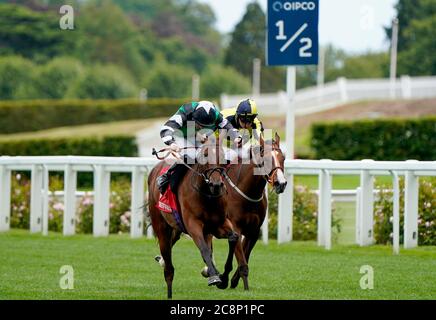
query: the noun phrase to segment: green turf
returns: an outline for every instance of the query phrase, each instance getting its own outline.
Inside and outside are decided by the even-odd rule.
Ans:
[[[332,189],[355,189],[360,186],[360,175],[334,175],[332,179]],[[304,185],[312,189],[318,189],[318,175],[294,175],[294,183],[297,185]],[[377,185],[379,184],[388,185],[392,183],[392,178],[389,176],[377,176],[375,180],[375,184]]]
[[[364,248],[335,245],[331,251],[327,251],[311,242],[296,242],[279,246],[273,240],[269,245],[257,244],[250,262],[250,291],[244,292],[242,288],[222,290],[207,286],[206,280],[200,276],[199,271],[203,265],[199,252],[190,239],[183,239],[175,246],[173,255],[176,271],[174,285],[174,299],[436,299],[436,247],[422,247],[411,250],[402,250],[400,256],[393,256],[391,247],[377,246]],[[128,235],[115,235],[103,238],[82,235],[67,237],[52,233],[47,237],[31,235],[26,231],[14,230],[0,235],[0,300],[5,299],[166,299],[162,269],[152,259],[159,252],[155,240],[129,239]],[[61,275],[59,271],[62,265],[71,265],[74,270],[74,290],[61,290],[59,286]],[[362,265],[371,265],[374,269],[374,290],[362,290],[358,284],[362,276],[359,272]],[[226,240],[214,241],[217,262],[221,270],[227,247]]]
[[[341,231],[338,236],[338,243],[343,244],[355,244],[355,202],[335,202],[334,205],[335,211],[334,213],[337,218],[341,219]]]

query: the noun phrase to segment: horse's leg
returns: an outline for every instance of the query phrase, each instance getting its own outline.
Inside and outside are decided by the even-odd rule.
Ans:
[[[181,231],[174,229],[173,228],[171,242],[171,247],[173,247],[176,242],[180,239]],[[155,258],[156,262],[158,262],[163,269],[165,267],[165,263],[163,257],[159,255],[158,254]]]
[[[244,250],[245,256],[248,262],[251,252],[258,240],[259,236],[260,232],[256,233],[247,237],[247,241],[244,244]]]
[[[172,247],[173,228],[171,226],[167,225],[165,221],[161,222],[166,224],[159,227],[161,228],[156,229],[156,235],[159,241],[159,245],[161,254],[163,260],[162,264],[164,268],[164,276],[167,286],[167,295],[168,299],[172,299],[172,284],[174,276],[174,267],[172,263],[172,259],[171,255]]]
[[[213,247],[212,242],[213,236],[209,234],[208,236],[207,234],[206,241],[208,246],[211,251],[212,258],[212,262],[215,266],[216,268],[216,265],[213,254]],[[209,274],[208,273],[208,267],[206,266],[204,266],[201,272],[201,275],[206,278],[208,278]]]
[[[248,284],[248,262],[245,255],[244,250],[244,245],[247,240],[245,236],[243,240],[243,242],[240,238],[236,246],[235,251],[235,255],[238,261],[238,268],[235,272],[231,280],[231,288],[236,288],[238,284],[240,277],[242,277],[244,282],[244,289],[247,290],[249,289]]]
[[[186,219],[185,224],[189,232],[192,239],[199,249],[204,262],[206,263],[208,270],[208,286],[215,285],[221,282],[218,271],[214,265],[212,261],[212,254],[207,242],[203,234],[203,223],[195,219]]]
[[[222,283],[216,286],[221,289],[227,288],[228,284],[228,277],[233,267],[232,265],[234,253],[235,253],[235,248],[239,239],[239,234],[233,230],[233,227],[229,219],[226,219],[224,225],[218,231],[218,237],[227,237],[228,239],[229,249],[224,272],[220,277]]]
[[[244,282],[244,286],[245,290],[248,290],[248,263],[251,252],[258,240],[260,232],[258,232],[245,236],[242,245],[244,256],[246,260],[247,266],[247,270],[243,267],[236,271],[232,278],[232,282],[231,288],[235,288],[238,284],[240,277],[242,277]],[[247,278],[242,275],[246,274]]]

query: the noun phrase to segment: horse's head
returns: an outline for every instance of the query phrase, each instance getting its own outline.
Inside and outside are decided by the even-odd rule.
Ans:
[[[225,166],[224,152],[217,140],[217,143],[212,143],[204,144],[200,150],[199,158],[199,162],[203,167],[201,171],[205,182],[207,186],[207,194],[211,196],[216,197],[221,196],[224,192],[225,187],[223,177],[223,173],[225,169],[224,164]]]
[[[272,185],[274,189],[277,194],[283,193],[287,185],[287,181],[284,174],[284,165],[285,157],[280,147],[280,138],[276,132],[273,140],[264,141],[262,135],[260,138],[260,144],[259,151],[254,153],[255,162],[259,163],[261,158],[263,162],[263,172],[267,181]]]

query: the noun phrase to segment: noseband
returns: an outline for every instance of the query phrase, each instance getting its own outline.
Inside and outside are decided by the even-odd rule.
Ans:
[[[210,168],[206,170],[199,174],[203,177],[203,178],[206,183],[208,183],[210,182],[210,178],[211,176],[214,172],[218,172],[222,178],[225,168],[221,167],[213,167],[215,168]]]
[[[268,183],[272,184],[273,182],[273,177],[276,171],[280,169],[284,172],[284,168],[280,165],[280,163],[278,159],[278,152],[282,150],[279,149],[274,147],[270,149],[272,150],[271,154],[273,159],[273,167],[269,173],[263,176]],[[265,147],[261,146],[261,152],[264,152],[264,148]],[[261,166],[256,164],[256,165],[259,169]],[[253,152],[253,148],[252,151],[252,156],[254,156]]]

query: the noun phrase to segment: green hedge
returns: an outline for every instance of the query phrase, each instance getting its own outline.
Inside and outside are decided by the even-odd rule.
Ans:
[[[414,159],[423,161],[425,160],[429,161],[436,160],[436,117],[429,118],[398,120],[378,120],[347,122],[327,123],[316,124],[312,126],[312,138],[311,145],[315,153],[316,159],[351,160],[371,159],[378,160],[401,160]]]
[[[37,139],[15,140],[0,142],[0,155],[19,156],[42,156],[65,155],[100,156],[137,156],[138,152],[134,136],[106,136],[102,138],[69,138],[47,139]]]
[[[0,102],[0,133],[4,134],[34,131],[64,126],[71,126],[95,123],[101,123],[134,119],[161,117],[167,117],[174,113],[186,100],[174,99],[149,99],[145,102],[141,102],[137,99],[125,99],[121,100],[43,100],[21,101],[4,101]]]

